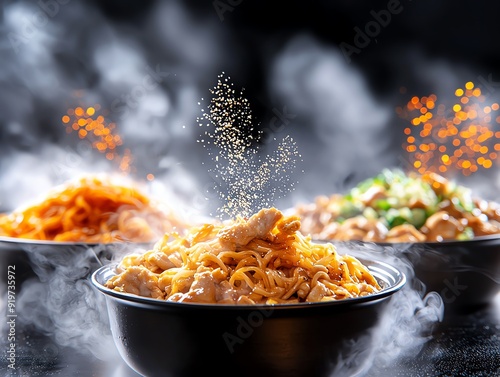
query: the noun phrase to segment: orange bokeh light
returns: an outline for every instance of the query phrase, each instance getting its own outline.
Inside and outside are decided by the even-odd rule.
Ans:
[[[500,115],[493,113],[500,110],[500,105],[495,102],[489,104],[485,103],[486,96],[482,95],[481,88],[475,86],[474,82],[468,81],[463,88],[458,88],[454,91],[455,99],[453,103],[439,103],[435,94],[420,97],[414,96],[407,102],[406,106],[400,106],[398,115],[409,122],[413,126],[404,128],[405,140],[403,147],[410,157],[410,161],[414,168],[421,172],[447,172],[453,170],[458,171],[467,176],[481,169],[490,169],[494,163],[499,161],[500,143],[500,132],[497,127],[500,122]],[[496,123],[492,124],[492,118]]]
[[[101,105],[97,104],[85,108],[81,107],[77,107],[73,109],[68,109],[67,114],[61,117],[63,124],[73,123],[69,126],[66,126],[66,133],[77,132],[79,138],[88,140],[91,144],[93,148],[99,152],[104,154],[106,159],[110,161],[117,161],[119,165],[119,169],[125,173],[131,172],[131,163],[133,159],[130,150],[126,149],[123,154],[119,154],[117,147],[123,144],[122,138],[116,131],[116,124],[111,122],[107,123],[103,115],[98,115],[95,113],[101,109]]]

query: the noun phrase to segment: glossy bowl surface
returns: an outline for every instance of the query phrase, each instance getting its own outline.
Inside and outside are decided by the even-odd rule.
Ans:
[[[391,297],[406,284],[405,274],[388,264],[373,260],[361,260],[372,272],[384,288],[381,292],[367,296],[330,302],[270,305],[236,305],[202,304],[169,302],[118,292],[104,287],[105,282],[115,274],[113,265],[103,266],[92,274],[92,284],[105,295],[113,338],[122,357],[132,369],[145,376],[194,376],[212,373],[218,376],[330,376],[344,353],[352,351],[350,347],[362,338],[366,340],[369,329],[375,326]]]

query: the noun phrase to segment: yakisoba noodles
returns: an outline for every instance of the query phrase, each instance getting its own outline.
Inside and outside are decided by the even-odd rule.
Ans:
[[[110,177],[90,176],[84,176],[57,187],[48,193],[41,201],[9,213],[0,215],[0,236],[39,240],[89,242],[108,243],[118,241],[149,242],[156,242],[166,231],[170,231],[181,223],[164,211],[157,208],[153,202],[136,187],[119,183]]]
[[[331,243],[312,243],[310,238],[299,233],[300,223],[298,217],[284,215],[275,208],[264,208],[248,219],[239,218],[220,224],[206,224],[190,229],[184,236],[166,234],[162,240],[158,241],[153,249],[144,253],[125,256],[117,268],[117,274],[107,281],[106,286],[114,290],[162,300],[191,303],[254,304],[274,304],[329,301],[369,295],[379,291],[381,287],[365,265],[353,256],[339,254]]]

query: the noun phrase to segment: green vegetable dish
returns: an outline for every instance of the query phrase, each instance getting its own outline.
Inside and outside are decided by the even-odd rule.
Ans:
[[[358,240],[378,242],[440,242],[446,240],[468,240],[480,236],[500,233],[500,204],[474,197],[470,189],[460,185],[435,173],[420,175],[413,173],[407,173],[397,169],[384,169],[380,174],[361,182],[344,195],[338,194],[317,197],[314,203],[297,205],[295,209],[296,214],[301,217],[301,228],[302,232],[311,234],[312,238],[328,240]]]

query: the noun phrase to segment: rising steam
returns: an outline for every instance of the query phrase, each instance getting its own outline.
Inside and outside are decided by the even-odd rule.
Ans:
[[[198,114],[196,104],[219,69],[219,64],[224,55],[217,41],[219,23],[208,25],[214,33],[206,33],[178,1],[154,3],[146,17],[148,27],[137,33],[108,18],[94,4],[79,2],[38,2],[52,4],[49,10],[36,3],[21,0],[7,5],[3,8],[5,23],[0,31],[2,62],[0,97],[2,116],[0,123],[0,178],[4,183],[0,189],[0,211],[11,210],[31,199],[34,195],[81,173],[90,172],[111,172],[119,170],[115,163],[91,148],[87,140],[68,132],[62,119],[69,109],[99,105],[106,121],[116,123],[115,131],[122,137],[123,147],[130,150],[133,160],[134,175],[139,180],[145,180],[147,174],[151,174],[187,205],[201,212],[207,210],[192,199],[203,191],[199,188],[210,181],[209,175],[198,168],[203,151],[196,142],[196,129],[190,126]],[[182,38],[171,38],[171,26],[186,30]],[[162,48],[151,50],[145,48],[154,38]],[[204,53],[206,48],[210,48],[212,53]]]
[[[437,324],[442,321],[444,314],[444,306],[442,298],[438,293],[433,291],[426,293],[426,289],[420,280],[415,277],[412,265],[407,259],[401,257],[401,250],[380,247],[375,245],[352,242],[337,244],[337,250],[341,253],[348,253],[360,258],[382,261],[396,268],[406,276],[407,282],[401,290],[395,293],[380,317],[377,325],[364,336],[346,345],[345,350],[340,357],[332,376],[355,376],[384,375],[387,367],[388,369],[402,357],[416,355],[430,338]]]
[[[299,149],[304,157],[305,174],[298,184],[294,200],[306,198],[310,199],[316,195],[344,190],[343,186],[359,180],[359,177],[380,170],[385,166],[394,165],[396,157],[390,151],[390,138],[386,129],[390,114],[390,108],[386,105],[380,104],[370,95],[366,84],[359,73],[351,67],[347,66],[343,57],[337,50],[323,47],[310,36],[298,36],[290,41],[275,60],[270,81],[271,89],[297,117],[284,131],[297,140]]]

